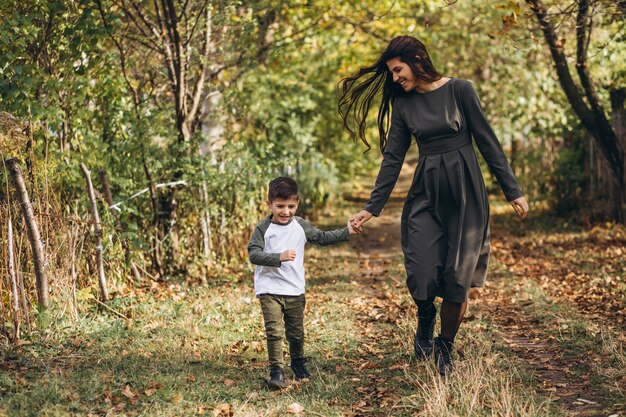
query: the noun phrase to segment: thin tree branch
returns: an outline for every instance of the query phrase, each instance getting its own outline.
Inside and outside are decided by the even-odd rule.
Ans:
[[[194,37],[196,29],[205,13],[205,9],[207,8],[209,1],[210,0],[205,0],[200,10],[197,14],[197,16],[194,22],[185,42],[184,43],[185,49]]]
[[[558,42],[558,38],[553,25],[546,15],[546,12],[540,0],[526,0],[537,19],[551,53],[559,81],[572,107],[583,123],[591,132],[594,128],[594,119],[593,114],[584,102],[576,86],[570,73],[566,58],[564,54],[562,42]]]
[[[576,54],[576,70],[587,99],[595,118],[597,126],[604,132],[607,137],[611,137],[612,130],[605,113],[590,75],[587,63],[587,59],[588,41],[591,29],[591,21],[589,13],[589,0],[578,0],[578,13],[576,19],[576,37],[577,43]]]
[[[193,121],[197,112],[204,87],[204,84],[206,76],[210,51],[212,28],[212,17],[211,8],[206,8],[206,30],[203,48],[203,55],[200,62],[201,68],[201,72],[198,78],[194,89],[193,96],[192,106],[188,116],[189,120]]]

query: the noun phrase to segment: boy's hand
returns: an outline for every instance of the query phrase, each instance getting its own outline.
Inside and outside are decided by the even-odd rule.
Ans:
[[[280,255],[280,261],[282,262],[291,261],[295,260],[296,256],[296,251],[292,249],[290,249],[283,251]]]
[[[352,224],[350,218],[347,223],[348,231],[349,229],[349,234],[357,234],[361,232],[359,231],[358,233],[352,226]]]
[[[361,233],[363,230],[363,224],[372,218],[373,214],[365,210],[362,210],[354,216],[350,218],[350,223],[352,227],[357,233]]]

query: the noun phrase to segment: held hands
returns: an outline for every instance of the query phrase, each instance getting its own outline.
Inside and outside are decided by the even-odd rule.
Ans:
[[[350,235],[358,233],[352,226],[351,221],[353,220],[349,219],[347,223],[347,227]]]
[[[354,216],[349,220],[349,227],[356,233],[361,233],[363,230],[363,224],[369,220],[370,220],[373,215],[369,212],[365,210],[362,210]]]
[[[281,262],[294,261],[296,257],[296,251],[292,249],[290,249],[283,251],[280,255],[280,260]]]
[[[527,202],[523,196],[512,201],[511,204],[513,208],[519,217],[523,219],[526,217],[529,211],[529,206]]]

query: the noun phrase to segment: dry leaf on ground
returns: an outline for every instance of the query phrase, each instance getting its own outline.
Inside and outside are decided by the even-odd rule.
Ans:
[[[294,402],[287,407],[287,412],[291,414],[299,414],[303,412],[304,411],[304,407],[298,403]]]
[[[225,416],[230,417],[234,415],[231,404],[226,403],[221,403],[216,406],[213,410],[213,416],[217,417],[218,416]]]
[[[121,391],[122,395],[130,399],[134,398],[135,396],[129,385],[126,385],[124,389]]]

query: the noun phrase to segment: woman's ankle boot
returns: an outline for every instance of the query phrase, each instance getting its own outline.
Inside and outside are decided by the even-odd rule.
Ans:
[[[439,374],[442,376],[448,376],[452,373],[453,369],[453,341],[443,337],[440,335],[434,339],[434,356],[435,362],[437,366]]]
[[[424,315],[418,315],[418,326],[416,334],[414,338],[414,349],[417,360],[425,360],[431,356],[433,351],[433,343],[434,329],[436,321],[437,309],[433,304]]]

